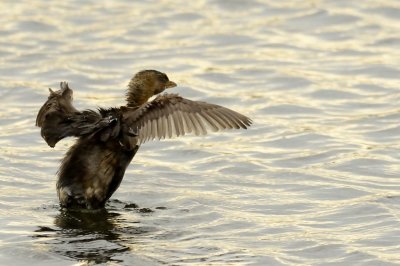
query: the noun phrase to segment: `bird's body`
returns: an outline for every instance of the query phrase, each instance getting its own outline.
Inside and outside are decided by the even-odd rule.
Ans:
[[[95,209],[103,207],[106,202],[119,186],[123,178],[126,169],[138,150],[139,145],[132,149],[127,149],[120,145],[118,140],[113,139],[106,141],[102,141],[95,137],[90,138],[80,138],[69,150],[63,160],[59,173],[59,178],[57,184],[57,192],[61,205],[67,207],[79,208],[83,207],[91,209]]]
[[[72,91],[65,82],[61,82],[61,89],[55,92],[51,90],[49,98],[39,111],[37,118],[36,125],[41,127],[41,134],[50,147],[54,147],[57,142],[63,138],[70,136],[78,137],[76,143],[71,147],[62,161],[58,174],[57,191],[61,206],[69,208],[84,208],[93,209],[102,208],[106,202],[120,185],[126,169],[142,143],[150,140],[168,138],[193,133],[197,135],[206,134],[208,129],[215,131],[232,128],[245,128],[251,124],[250,119],[234,111],[217,105],[187,100],[175,94],[166,94],[157,96],[153,101],[147,102],[150,97],[160,93],[168,88],[177,86],[164,74],[154,70],[147,70],[137,73],[128,84],[127,105],[117,108],[79,111],[72,106]]]

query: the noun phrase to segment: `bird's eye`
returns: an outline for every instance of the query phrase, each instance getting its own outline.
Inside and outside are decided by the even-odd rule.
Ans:
[[[168,82],[169,80],[166,74],[162,73],[161,74],[159,77],[159,80],[164,83]]]

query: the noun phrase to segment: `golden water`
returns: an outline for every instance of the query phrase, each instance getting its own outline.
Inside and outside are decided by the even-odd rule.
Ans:
[[[127,265],[183,265],[400,265],[400,92],[400,2],[392,0],[372,1],[241,1],[237,0],[163,1],[3,1],[0,7],[0,265],[69,265],[106,262]],[[50,149],[40,137],[39,129],[34,127],[36,113],[47,97],[47,87],[57,88],[60,81],[67,80],[74,90],[75,106],[80,109],[123,105],[125,86],[133,73],[150,68],[166,72],[180,86],[173,90],[187,98],[220,104],[247,115],[255,121],[251,130],[212,134],[206,137],[186,137],[143,145],[126,173],[124,181],[104,212],[96,214],[63,212],[59,209],[55,189],[55,176],[60,159],[74,139],[63,140],[55,149]]]

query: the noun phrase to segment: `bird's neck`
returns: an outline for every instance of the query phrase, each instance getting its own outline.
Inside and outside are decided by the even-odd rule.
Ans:
[[[127,97],[126,99],[128,103],[127,104],[128,107],[134,107],[139,106],[147,102],[147,100],[152,96],[149,96],[147,90],[145,90],[145,87],[143,83],[139,83],[134,81],[131,81],[128,86]]]

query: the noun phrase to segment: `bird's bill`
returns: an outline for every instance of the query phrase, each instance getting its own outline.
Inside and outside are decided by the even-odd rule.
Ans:
[[[176,83],[172,81],[168,81],[166,84],[165,88],[167,89],[168,88],[172,88],[177,86],[177,84]]]

